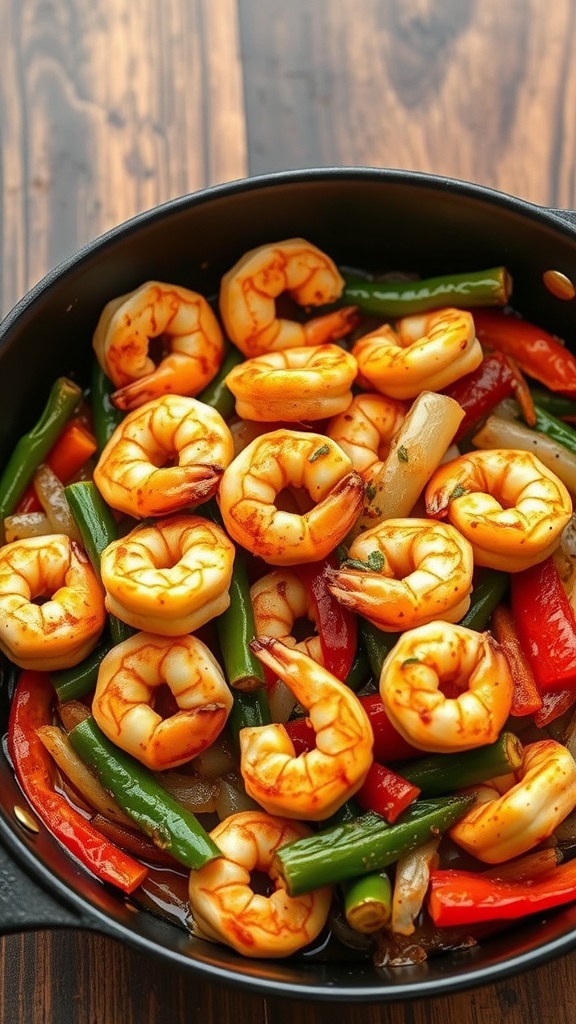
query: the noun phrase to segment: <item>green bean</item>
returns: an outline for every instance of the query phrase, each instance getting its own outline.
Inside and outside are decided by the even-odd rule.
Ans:
[[[105,374],[96,358],[92,364],[91,387],[91,403],[93,427],[99,453],[103,450],[114,431],[124,417],[124,413],[115,407],[111,400],[111,396],[115,388],[109,377]]]
[[[505,596],[509,586],[509,574],[498,570],[483,568],[480,577],[473,590],[470,608],[461,621],[459,625],[481,632],[487,627],[491,614]]]
[[[357,931],[367,934],[380,930],[385,927],[391,917],[392,907],[392,887],[389,876],[384,872],[375,872],[342,883],[345,916],[349,925]]]
[[[254,690],[264,685],[264,673],[261,661],[251,652],[250,643],[255,635],[255,624],[245,557],[242,551],[237,547],[235,556],[230,591],[230,604],[227,610],[218,616],[216,625],[225,672],[229,684],[232,688],[247,691]]]
[[[20,438],[0,477],[0,528],[3,521],[13,511],[33,477],[36,470],[46,457],[58,438],[65,424],[70,418],[82,396],[81,388],[77,384],[65,377],[60,377],[54,382],[42,414],[31,430]]]
[[[500,266],[481,271],[459,274],[450,274],[414,281],[375,281],[351,277],[346,280],[342,301],[356,305],[363,311],[386,317],[399,317],[449,306],[466,309],[478,306],[505,305],[509,298],[512,282],[506,269]]]
[[[137,826],[159,846],[188,868],[197,869],[220,855],[220,851],[194,815],[179,804],[159,783],[153,773],[108,740],[101,731],[92,717],[87,717],[70,731],[68,738],[76,753],[95,770],[104,788],[113,795],[120,807],[135,822]]]
[[[366,619],[359,618],[359,629],[361,641],[369,661],[375,679],[379,681],[383,662],[399,638],[399,633],[390,633],[384,632]]]
[[[226,353],[218,373],[202,392],[197,395],[198,400],[216,409],[224,419],[229,419],[235,409],[235,400],[234,396],[225,383],[225,378],[233,368],[244,360],[244,356],[236,347],[231,345]]]
[[[72,700],[80,700],[92,691],[96,684],[99,668],[103,659],[113,645],[111,637],[106,634],[100,641],[92,653],[79,664],[71,668],[59,670],[51,674],[51,680],[58,697],[61,703]]]
[[[100,577],[101,552],[113,541],[117,539],[117,531],[116,522],[112,513],[92,481],[81,481],[67,486],[64,492],[76,523],[80,532],[86,552],[96,573]],[[108,615],[110,633],[114,644],[118,644],[133,634],[132,628],[113,615]]]
[[[423,797],[433,797],[447,794],[454,790],[456,779],[458,788],[472,786],[489,779],[514,772],[519,768],[522,762],[523,745],[515,733],[503,732],[495,742],[475,749],[445,754],[435,754],[405,763],[399,770],[402,776],[420,789]]]
[[[456,822],[474,802],[474,794],[415,801],[393,825],[388,825],[380,815],[369,812],[350,822],[324,830],[282,846],[275,854],[273,868],[284,883],[290,895],[297,895],[327,884],[336,883],[381,870],[435,835],[444,832]]]

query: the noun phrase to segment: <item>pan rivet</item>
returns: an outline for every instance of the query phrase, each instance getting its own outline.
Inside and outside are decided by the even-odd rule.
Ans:
[[[33,833],[39,833],[40,830],[38,825],[30,813],[24,808],[19,805],[14,805],[13,811],[16,818],[19,823],[20,824],[29,831]]]
[[[543,280],[546,287],[554,296],[562,300],[568,301],[573,299],[576,295],[576,288],[570,279],[562,272],[555,270],[549,270],[543,273]]]

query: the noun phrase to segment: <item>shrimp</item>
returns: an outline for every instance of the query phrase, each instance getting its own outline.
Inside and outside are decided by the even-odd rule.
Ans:
[[[349,548],[348,557],[338,570],[329,569],[329,588],[338,601],[366,618],[380,629],[389,632],[403,631],[439,619],[451,622],[459,622],[469,609],[474,565],[471,545],[454,527],[424,519],[401,518],[388,520],[358,536]]]
[[[311,724],[316,734],[316,748],[295,757],[294,747],[282,723],[240,729],[240,767],[247,793],[269,813],[304,820],[320,821],[330,816],[361,787],[372,762],[373,734],[368,717],[355,693],[307,655],[271,637],[257,637],[251,646],[260,660],[288,685],[298,702],[308,710]]]
[[[203,295],[180,286],[150,280],[129,293],[112,300],[104,307],[94,332],[93,345],[100,366],[117,388],[112,397],[113,402],[119,409],[130,410],[166,393],[195,396],[215,377],[222,362],[224,353],[224,338],[219,322]],[[150,339],[161,338],[169,350],[157,366],[148,354]]]
[[[101,554],[101,575],[105,590],[105,603],[108,611],[136,629],[168,636],[179,636],[193,631],[227,609],[230,602],[229,592],[235,552],[234,546],[221,528],[208,520],[192,515],[182,515],[165,518],[150,526],[138,526],[128,534],[107,546]]]
[[[360,384],[397,399],[415,398],[422,390],[438,391],[477,368],[483,360],[482,348],[476,337],[473,317],[469,312],[451,308],[446,308],[432,312],[410,315],[399,320],[395,328],[385,324],[361,338],[352,346],[352,354],[357,358]]]
[[[0,547],[0,649],[20,668],[53,671],[75,666],[94,649],[106,621],[103,590],[84,550],[65,534],[54,535],[21,539]]]
[[[342,294],[344,282],[333,260],[312,244],[301,238],[293,238],[275,243],[262,245],[246,253],[222,278],[219,300],[220,312],[227,336],[247,358],[277,350],[337,340],[350,332],[358,322],[356,307],[344,307],[305,323],[277,318],[275,300],[285,291],[300,306],[318,306],[335,302]]]
[[[576,806],[576,765],[570,751],[562,744],[552,739],[546,739],[529,744],[524,748],[522,765],[513,777],[511,787],[502,794],[494,781],[474,787],[478,800],[450,830],[451,839],[484,863],[497,864],[525,853],[552,835],[557,827]]]
[[[511,707],[513,684],[506,658],[491,635],[440,620],[404,632],[383,662],[379,684],[380,694],[388,716],[397,730],[412,745],[425,751],[438,753],[467,750],[494,742],[506,720]]]
[[[328,555],[346,535],[361,510],[364,488],[363,480],[352,468],[348,457],[331,439],[319,434],[280,429],[258,437],[237,455],[223,474],[218,495],[218,500],[225,527],[230,536],[248,550],[272,565],[289,565],[320,560]],[[281,511],[274,503],[281,491],[290,486],[303,489],[316,504],[311,510],[302,514]]]
[[[378,475],[388,454],[391,441],[403,422],[408,410],[408,404],[374,392],[365,392],[355,396],[346,410],[332,418],[326,426],[326,435],[337,442],[350,458],[354,469],[358,471],[367,483]]]
[[[510,572],[520,571],[547,558],[559,545],[562,532],[572,514],[572,501],[565,485],[530,452],[508,449],[473,451],[441,466],[432,475],[425,492],[426,511],[430,516],[446,517],[472,544],[476,564]]]
[[[272,816],[256,809],[234,813],[218,824],[209,834],[223,854],[200,869],[191,871],[189,886],[189,899],[196,935],[230,946],[243,956],[263,958],[288,956],[316,939],[326,922],[332,901],[332,887],[325,886],[298,896],[289,896],[273,865],[274,854],[283,845],[309,835],[311,830],[299,823]],[[269,876],[272,890],[268,896],[252,891],[251,880],[256,872]]]
[[[352,356],[337,345],[327,344],[313,347],[298,347],[278,352],[273,352],[249,359],[233,368],[226,377],[226,384],[236,398],[236,413],[244,419],[269,422],[276,420],[287,422],[323,419],[337,414],[348,408],[352,400],[351,386],[356,376],[357,364]]]
[[[319,664],[323,664],[323,654],[319,636],[316,634],[297,641],[292,634],[292,630],[297,620],[305,618],[316,626],[316,607],[310,592],[296,573],[287,568],[282,570],[275,570],[260,577],[250,588],[250,596],[254,614],[254,625],[256,636],[263,635],[279,638],[287,645],[305,653]]]
[[[154,771],[174,768],[187,762],[208,747],[222,731],[233,704],[232,694],[216,660],[204,643],[192,635],[169,637],[140,632],[111,649],[101,662],[92,704],[92,713],[99,727],[112,742]],[[167,685],[179,707],[175,714],[163,719],[154,708],[154,695],[163,684]]]
[[[116,428],[101,454],[93,474],[96,487],[110,506],[135,518],[166,515],[204,502],[215,494],[224,470],[233,458],[234,450],[232,435],[221,415],[214,409],[193,398],[176,395],[164,395],[149,402],[128,414]]]

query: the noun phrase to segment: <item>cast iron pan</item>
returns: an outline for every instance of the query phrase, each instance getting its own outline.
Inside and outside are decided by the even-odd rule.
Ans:
[[[16,307],[0,326],[0,463],[4,462],[15,440],[40,415],[51,380],[74,369],[81,380],[87,379],[93,329],[104,303],[152,278],[181,284],[214,296],[221,276],[247,250],[261,243],[301,235],[330,253],[342,266],[415,271],[423,275],[506,264],[514,278],[514,306],[529,318],[573,342],[576,304],[555,299],[544,287],[541,274],[548,269],[560,270],[576,283],[576,213],[547,210],[491,190],[448,179],[398,171],[332,168],[282,173],[218,186],[165,204],[100,237],[46,277]],[[383,1001],[436,995],[488,982],[533,967],[576,947],[576,906],[534,919],[465,953],[443,955],[416,967],[377,970],[367,962],[257,961],[243,959],[224,947],[192,939],[177,927],[131,905],[91,877],[66,854],[41,826],[37,835],[25,831],[14,817],[13,806],[24,802],[5,756],[0,752],[0,933],[56,927],[87,929],[106,934],[213,982],[232,984],[258,992],[317,1000]],[[9,700],[8,669],[0,676],[0,735],[6,731]]]

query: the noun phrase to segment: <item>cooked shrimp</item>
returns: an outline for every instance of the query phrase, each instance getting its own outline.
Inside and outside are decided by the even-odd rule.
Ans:
[[[310,721],[316,734],[316,747],[311,751],[296,756],[292,742],[282,724],[242,728],[239,735],[241,771],[247,793],[269,813],[297,819],[319,821],[329,817],[361,787],[372,761],[373,735],[369,720],[355,693],[307,655],[286,645],[276,638],[259,636],[251,645],[259,659],[286,683],[299,703],[308,710]]]
[[[167,637],[141,631],[110,650],[101,663],[92,704],[92,713],[98,725],[110,740],[154,771],[174,768],[187,762],[208,747],[222,731],[233,703],[232,695],[216,659],[200,640],[190,635]],[[160,686],[167,685],[179,709],[164,720],[154,708],[154,698]]]
[[[353,466],[363,477],[366,482],[377,476],[388,454],[391,441],[403,422],[408,410],[408,404],[378,393],[364,392],[355,396],[346,410],[332,418],[327,425],[325,434],[337,442],[350,458]]]
[[[154,525],[137,527],[124,537],[106,546],[101,557],[101,572],[107,610],[136,629],[168,636],[178,636],[191,632],[226,610],[230,602],[229,592],[235,551],[234,546],[221,528],[207,520],[191,515],[179,515],[160,520]]]
[[[519,450],[494,449],[469,452],[439,467],[430,480],[425,492],[426,510],[430,516],[446,517],[471,542],[476,564],[510,572],[520,571],[547,558],[559,545],[562,532],[572,514],[572,501],[564,484],[531,453]]]
[[[127,415],[117,427],[102,452],[94,471],[94,480],[99,491],[110,506],[135,518],[164,515],[197,505],[209,499],[217,490],[223,471],[233,458],[234,448],[231,434],[224,420],[217,411],[193,398],[176,395],[164,395],[145,404]]]
[[[72,667],[84,659],[94,648],[105,624],[104,593],[84,550],[66,535],[55,534],[50,536],[29,538],[9,543],[0,548],[0,648],[19,668],[49,671]]]
[[[310,834],[309,829],[302,824],[269,815],[259,810],[250,810],[231,815],[214,828],[210,835],[223,854],[200,869],[190,872],[189,897],[196,935],[230,946],[242,955],[261,958],[289,956],[315,939],[325,925],[331,905],[332,889],[326,886],[296,897],[289,896],[273,867],[274,853],[283,845]],[[269,896],[253,892],[251,881],[255,872],[269,876],[272,891]]]
[[[380,694],[386,711],[394,726],[413,746],[429,752],[447,752],[471,749],[496,741],[510,711],[513,685],[507,661],[491,635],[441,621],[435,621],[403,633],[383,663],[380,679]]]
[[[219,301],[220,311],[227,336],[247,357],[258,356],[271,351],[337,340],[350,332],[358,321],[355,307],[345,307],[305,323],[277,318],[275,301],[284,291],[299,305],[305,307],[334,303],[342,294],[344,282],[333,260],[312,244],[301,238],[294,238],[260,246],[247,252],[222,278]]]
[[[118,408],[129,410],[165,393],[174,393],[195,396],[216,376],[224,355],[224,339],[218,320],[207,301],[202,295],[181,286],[149,280],[133,291],[112,300],[104,307],[94,333],[93,346],[101,367],[118,389],[113,395],[113,402]],[[148,353],[150,339],[161,338],[169,350],[157,367]]]
[[[454,527],[425,519],[401,518],[388,520],[358,536],[348,550],[348,558],[338,570],[329,570],[330,590],[340,602],[366,618],[383,631],[393,632],[406,630],[436,620],[459,622],[469,609],[474,565],[471,545]]]
[[[351,387],[356,375],[356,359],[337,345],[327,344],[313,347],[300,347],[270,353],[249,359],[233,368],[226,378],[226,383],[236,400],[236,413],[245,419],[269,422],[276,420],[287,422],[323,419],[341,412],[349,406],[352,400]]]
[[[272,571],[264,575],[250,586],[250,596],[254,614],[255,632],[257,636],[264,635],[279,638],[287,645],[305,653],[319,664],[323,664],[323,655],[318,633],[297,641],[291,633],[297,620],[306,619],[316,627],[316,607],[310,592],[296,572],[287,568]]]
[[[361,338],[353,345],[352,354],[358,359],[359,383],[396,399],[414,398],[423,390],[438,391],[478,367],[483,359],[482,349],[476,337],[473,317],[469,312],[449,307],[429,313],[410,315],[399,320],[395,328],[385,324]]]
[[[512,781],[511,787],[501,794],[496,784],[490,782],[474,787],[478,800],[450,831],[451,838],[462,847],[483,862],[497,864],[525,853],[553,834],[557,827],[576,806],[576,765],[570,751],[562,744],[552,739],[546,739],[529,744],[524,748],[522,764]]]
[[[241,452],[224,472],[219,489],[218,500],[225,527],[231,537],[251,552],[271,565],[289,565],[320,560],[328,555],[344,537],[357,517],[362,505],[364,486],[361,476],[353,471],[348,457],[331,439],[319,434],[280,429],[258,437]],[[315,504],[311,510],[302,514],[280,511],[274,502],[283,489],[290,486],[304,489]]]

